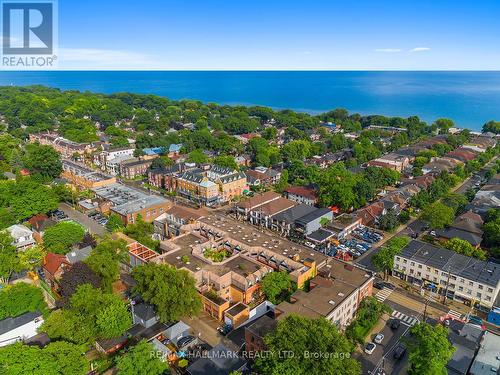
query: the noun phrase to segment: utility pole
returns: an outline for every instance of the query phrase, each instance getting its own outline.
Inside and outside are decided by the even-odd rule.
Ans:
[[[443,300],[443,304],[447,303],[446,302],[447,295],[449,284],[450,277],[451,271],[451,266],[448,266],[448,272],[446,286]]]

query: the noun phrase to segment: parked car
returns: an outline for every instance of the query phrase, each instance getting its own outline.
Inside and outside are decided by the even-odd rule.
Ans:
[[[224,324],[220,326],[216,329],[224,336],[225,336],[232,330],[232,326],[228,324]]]
[[[406,352],[406,348],[404,345],[400,344],[395,348],[393,356],[396,359],[401,359],[404,355]]]
[[[381,333],[378,333],[375,337],[373,341],[377,344],[381,344],[385,336]]]
[[[376,347],[376,344],[372,343],[368,343],[365,347],[364,351],[366,352],[364,353],[371,355],[374,351]]]
[[[383,289],[385,284],[384,282],[376,282],[372,285],[376,288],[379,289]]]
[[[390,324],[390,328],[394,330],[398,329],[399,328],[401,323],[399,319],[392,319],[391,323]]]
[[[190,343],[194,341],[195,339],[195,337],[191,336],[187,336],[180,338],[177,342],[177,348],[180,349],[186,346]]]

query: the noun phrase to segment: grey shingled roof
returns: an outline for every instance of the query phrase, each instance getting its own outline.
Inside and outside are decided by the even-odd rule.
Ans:
[[[28,323],[41,316],[41,313],[37,311],[33,312],[28,312],[16,317],[9,317],[0,321],[0,335],[11,331]]]

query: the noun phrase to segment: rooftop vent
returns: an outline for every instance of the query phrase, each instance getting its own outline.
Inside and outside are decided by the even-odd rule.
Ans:
[[[329,304],[331,305],[335,305],[335,301],[331,300],[329,300]]]

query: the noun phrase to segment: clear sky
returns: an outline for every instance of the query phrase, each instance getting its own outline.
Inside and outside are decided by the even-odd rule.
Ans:
[[[492,0],[323,0],[228,1],[214,0],[83,0],[59,0],[59,67],[64,68],[104,69],[248,69],[401,70],[500,70],[500,1]]]

